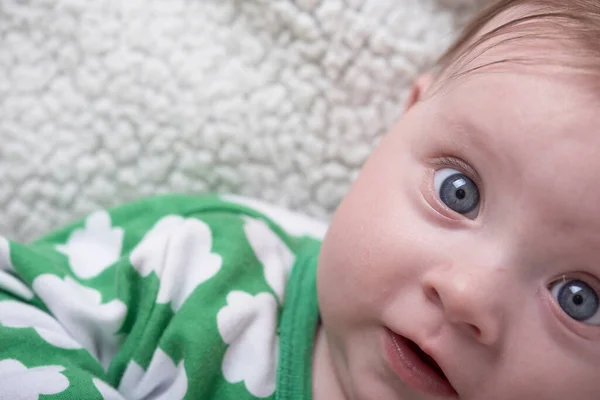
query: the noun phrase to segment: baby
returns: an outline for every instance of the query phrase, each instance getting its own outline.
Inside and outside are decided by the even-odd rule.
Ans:
[[[325,227],[289,212],[235,196],[165,196],[91,214],[86,220],[27,245],[0,239],[0,399],[58,399],[151,400],[205,399],[426,400],[453,398],[468,400],[566,399],[593,400],[600,399],[600,188],[596,181],[600,172],[600,97],[595,83],[600,75],[600,0],[501,0],[484,10],[443,58],[434,72],[415,81],[405,115],[376,148],[333,218],[321,243]]]

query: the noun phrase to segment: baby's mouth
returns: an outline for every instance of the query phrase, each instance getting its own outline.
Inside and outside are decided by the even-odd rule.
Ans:
[[[457,393],[443,371],[439,364],[413,341],[407,338],[388,330],[387,351],[392,367],[402,380],[407,384],[418,391],[437,396],[457,398]]]
[[[409,347],[416,353],[419,358],[444,380],[448,381],[448,380],[442,369],[436,361],[430,356],[426,353],[414,342],[409,339],[404,338]]]

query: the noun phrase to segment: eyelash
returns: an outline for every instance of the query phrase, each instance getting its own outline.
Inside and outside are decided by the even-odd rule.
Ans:
[[[433,164],[434,164],[442,168],[446,167],[453,167],[465,174],[468,177],[474,181],[477,185],[479,190],[481,191],[481,178],[471,166],[466,162],[458,158],[449,156],[444,156],[433,160]]]
[[[482,180],[478,173],[466,162],[459,158],[451,156],[442,156],[430,160],[429,162],[433,169],[430,179],[433,179],[436,172],[445,168],[450,168],[455,169],[463,174],[473,181],[479,190],[480,195],[480,199],[484,200],[484,193],[482,189]],[[430,205],[440,214],[447,219],[455,221],[457,220],[457,213],[441,202],[433,186],[433,181],[428,179],[426,191],[430,194],[428,194]],[[459,220],[465,220],[464,216],[462,216]],[[481,212],[481,205],[478,211]]]
[[[596,325],[590,325],[573,319],[562,309],[557,301],[551,293],[549,286],[546,286],[546,292],[545,301],[549,308],[550,308],[549,313],[554,315],[555,321],[561,325],[571,333],[587,340],[591,340],[595,341],[600,340],[600,326]],[[577,274],[566,274],[564,277],[567,281],[571,279],[576,279]],[[563,279],[563,275],[559,278],[554,280],[551,284],[558,282]],[[590,284],[589,279],[585,280],[583,279],[586,283]],[[598,285],[589,285],[596,289]]]
[[[546,285],[547,290],[551,293],[551,287],[556,284],[561,282],[566,283],[573,280],[579,280],[586,283],[588,285],[600,296],[600,282],[598,278],[585,272],[576,271],[562,274],[555,279],[553,279],[550,283]],[[600,324],[595,326],[600,327]]]

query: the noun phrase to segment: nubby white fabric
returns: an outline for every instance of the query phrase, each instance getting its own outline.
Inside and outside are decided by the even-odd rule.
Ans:
[[[25,241],[92,211],[148,195],[165,192],[227,192],[258,198],[323,218],[329,217],[379,137],[400,114],[409,84],[416,75],[432,63],[483,0],[64,0],[1,0],[0,5],[0,234]]]

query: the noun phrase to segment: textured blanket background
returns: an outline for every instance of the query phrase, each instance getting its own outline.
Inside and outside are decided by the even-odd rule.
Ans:
[[[325,218],[330,215],[378,138],[400,114],[410,81],[438,56],[482,0],[33,0],[1,0],[0,13],[0,234],[25,241],[93,210],[152,194],[170,191],[193,192],[217,191],[249,195]]]

